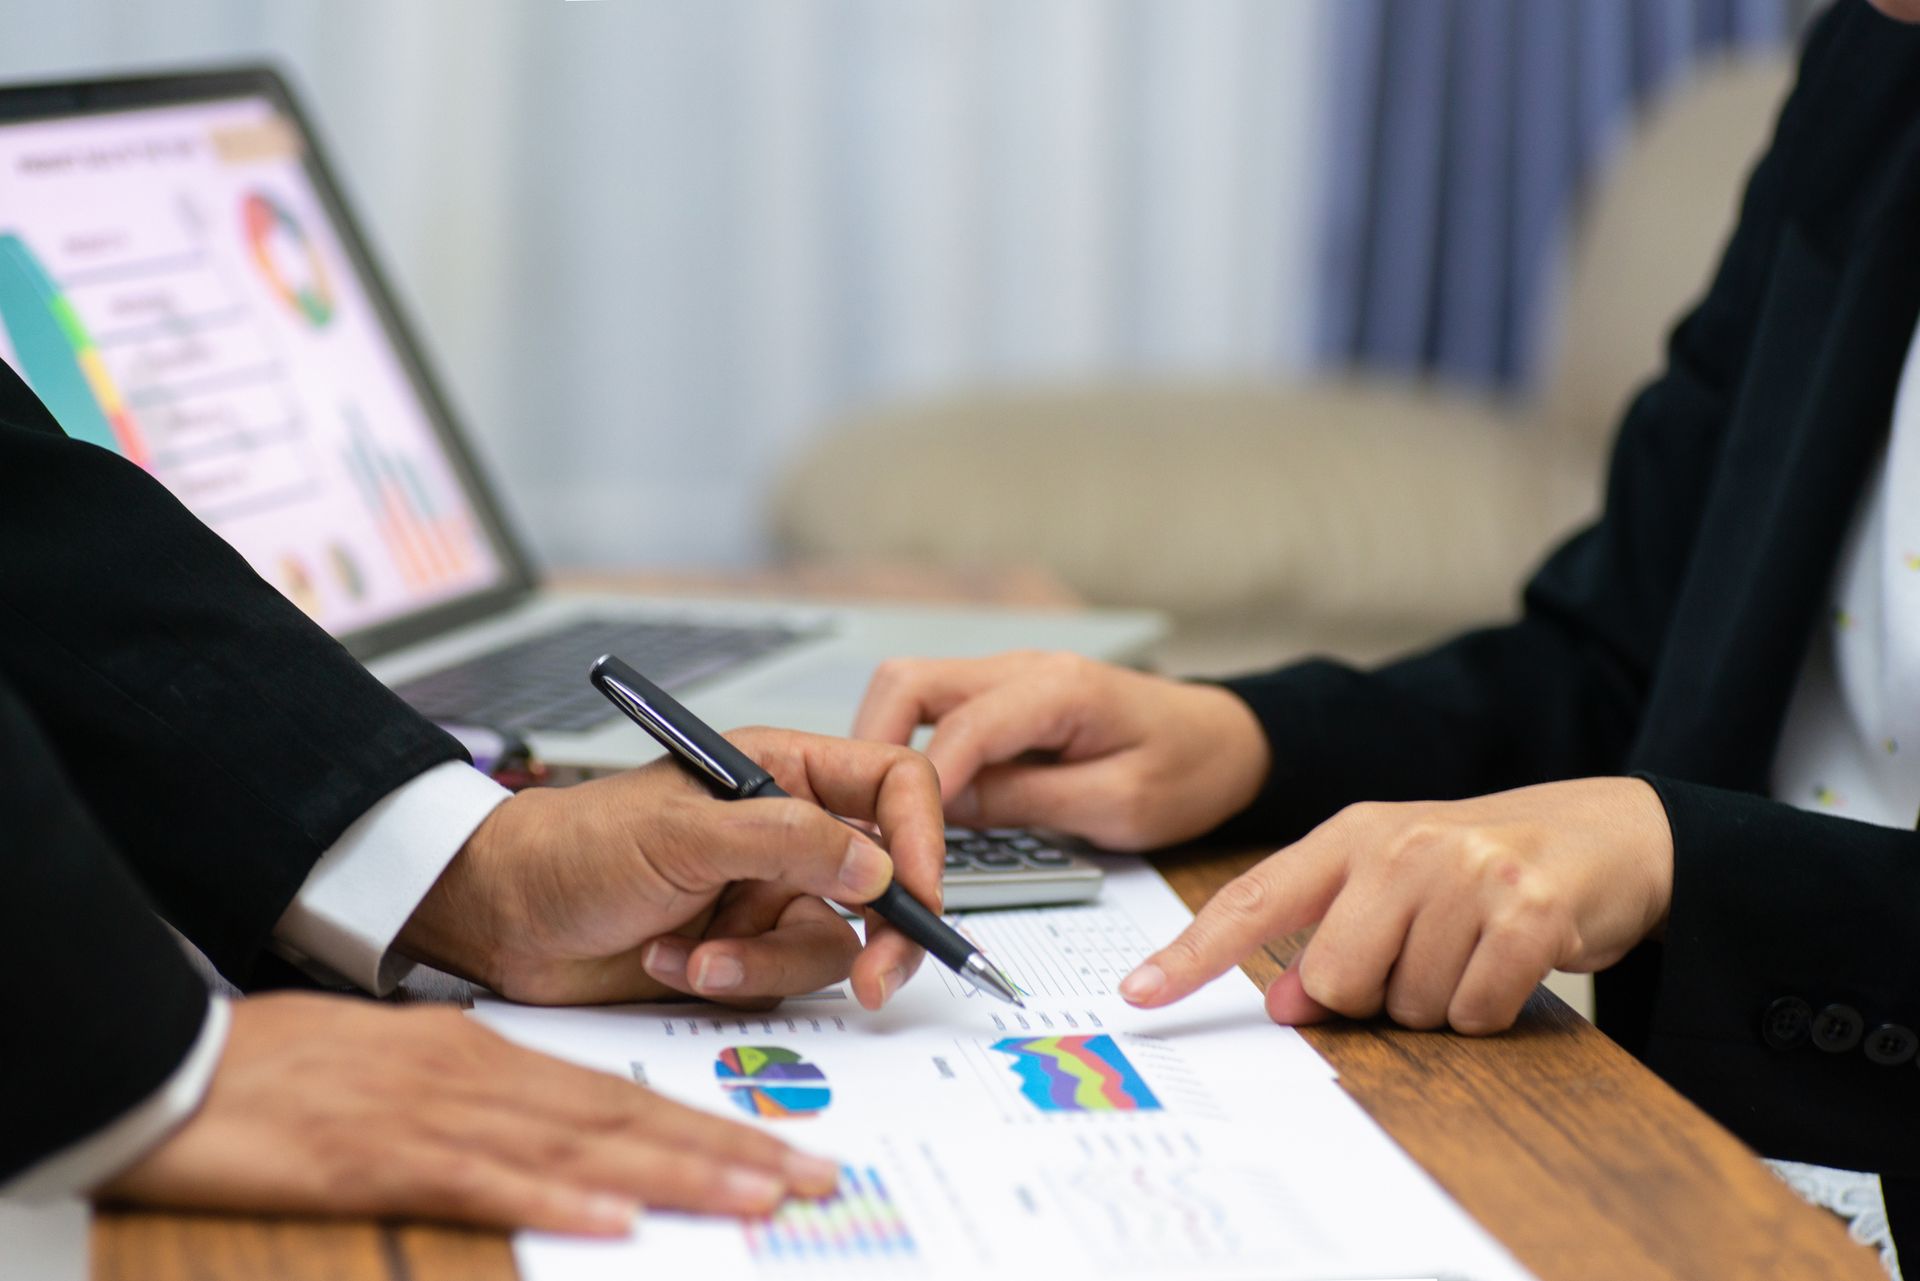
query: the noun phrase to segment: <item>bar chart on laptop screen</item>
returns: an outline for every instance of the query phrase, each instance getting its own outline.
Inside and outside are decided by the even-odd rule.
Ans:
[[[265,101],[240,100],[0,127],[0,175],[19,180],[0,183],[0,349],[72,437],[113,451],[150,472],[302,609],[336,630],[351,630],[492,582],[500,573],[497,557],[302,165],[303,142]]]

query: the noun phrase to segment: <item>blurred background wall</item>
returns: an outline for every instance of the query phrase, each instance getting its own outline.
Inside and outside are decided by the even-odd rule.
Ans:
[[[845,412],[885,400],[984,386],[1166,376],[1281,379],[1329,366],[1373,366],[1511,391],[1535,376],[1543,294],[1572,196],[1642,100],[1721,48],[1789,42],[1809,5],[1792,0],[392,0],[0,0],[0,76],[15,79],[269,56],[304,88],[348,187],[540,554],[566,564],[751,564],[769,552],[764,500],[775,471]]]

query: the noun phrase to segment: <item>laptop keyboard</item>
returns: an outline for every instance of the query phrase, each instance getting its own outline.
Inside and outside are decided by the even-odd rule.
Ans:
[[[395,691],[424,716],[445,723],[479,725],[507,731],[585,732],[620,714],[586,681],[587,666],[602,653],[615,653],[661,687],[672,691],[787,647],[811,633],[778,625],[707,624],[683,621],[582,620],[398,685]]]

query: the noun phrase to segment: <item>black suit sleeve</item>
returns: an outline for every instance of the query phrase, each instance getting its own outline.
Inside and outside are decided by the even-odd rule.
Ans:
[[[407,708],[144,471],[107,450],[68,438],[17,375],[0,363],[0,674],[16,689],[65,763],[83,800],[167,918],[229,976],[242,980],[320,853],[380,798],[437,763],[462,758],[458,744]]]
[[[205,986],[83,807],[38,729],[12,691],[0,684],[0,907],[0,1062],[0,1182],[102,1127],[156,1091],[176,1069],[196,1040],[209,1006]]]
[[[1914,1070],[1914,1031],[1920,1028],[1920,950],[1912,944],[1920,910],[1920,834],[1800,810],[1751,794],[1650,777],[1666,808],[1676,851],[1670,915],[1643,1057],[1662,1075],[1764,1154],[1898,1176],[1920,1176],[1920,1073]]]
[[[1224,682],[1254,709],[1272,746],[1274,767],[1256,803],[1231,826],[1234,837],[1291,840],[1345,804],[1362,800],[1451,799],[1543,781],[1621,771],[1681,588],[1755,326],[1783,219],[1784,192],[1798,137],[1810,127],[1802,101],[1826,40],[1824,27],[1811,38],[1801,81],[1783,112],[1773,143],[1750,179],[1738,223],[1706,296],[1670,335],[1666,370],[1629,406],[1613,452],[1601,519],[1554,552],[1527,587],[1519,620],[1462,636],[1423,654],[1366,673],[1325,659]]]

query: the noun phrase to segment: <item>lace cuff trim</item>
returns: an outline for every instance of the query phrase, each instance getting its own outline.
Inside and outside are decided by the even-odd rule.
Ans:
[[[1849,1171],[1770,1158],[1765,1163],[1803,1199],[1846,1220],[1850,1235],[1855,1241],[1877,1250],[1884,1268],[1894,1281],[1901,1281],[1902,1275],[1892,1238],[1879,1177],[1871,1173]]]

